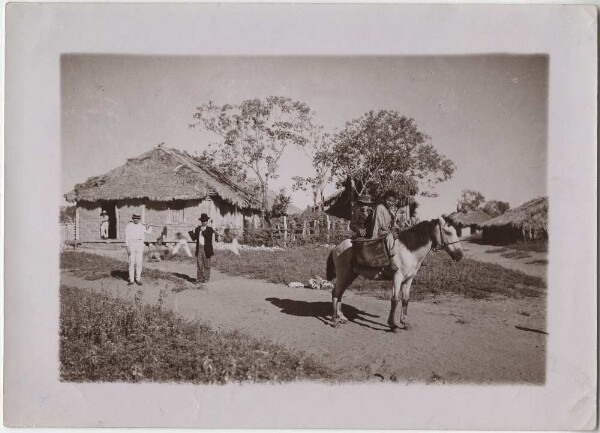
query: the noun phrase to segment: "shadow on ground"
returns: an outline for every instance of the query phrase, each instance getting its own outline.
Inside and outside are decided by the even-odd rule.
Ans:
[[[328,325],[332,324],[331,320],[332,306],[331,302],[313,302],[271,297],[265,300],[280,308],[282,313],[296,316],[307,317],[314,317]],[[371,314],[347,304],[342,304],[342,311],[349,321],[357,324],[361,326],[376,330],[387,330],[390,328],[385,324],[369,319],[370,318],[378,318],[379,316]],[[370,325],[376,325],[379,327],[374,327]]]

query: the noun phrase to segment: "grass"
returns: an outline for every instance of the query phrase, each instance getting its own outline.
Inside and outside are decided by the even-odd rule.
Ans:
[[[105,278],[128,279],[128,264],[123,261],[108,257],[84,252],[70,251],[61,252],[60,261],[60,268],[71,271],[73,275],[80,277],[87,280],[96,280]],[[183,283],[189,277],[146,267],[144,267],[142,278],[161,279],[177,283]],[[144,261],[147,262],[145,257]]]
[[[529,253],[521,251],[511,251],[513,252],[509,252],[503,253],[502,252],[501,257],[508,258],[517,259],[528,258],[532,256]]]
[[[548,260],[544,259],[538,259],[534,260],[531,261],[525,263],[527,264],[542,265],[546,265],[548,264]]]
[[[426,260],[426,264],[415,278],[412,288],[411,298],[418,300],[448,294],[459,294],[471,298],[484,299],[494,295],[503,295],[511,297],[536,297],[545,292],[546,286],[543,279],[504,268],[498,265],[465,259],[458,263],[453,262],[445,253],[431,253]],[[305,282],[309,279],[318,276],[325,277],[325,265],[329,250],[321,247],[302,247],[277,252],[259,251],[241,251],[239,257],[226,252],[217,252],[212,265],[225,273],[270,281],[276,283],[288,284],[293,281]],[[390,283],[359,278],[349,289],[359,293],[384,299],[390,299]]]
[[[499,247],[501,248],[494,248],[486,250],[485,253],[504,253],[510,251],[509,248],[503,247]]]
[[[83,382],[139,382],[144,381],[222,384],[233,382],[281,382],[335,378],[332,371],[300,352],[291,351],[274,344],[250,338],[239,333],[217,333],[202,323],[186,321],[158,305],[142,305],[139,298],[134,302],[114,298],[107,295],[77,288],[60,286],[60,377],[62,381]]]
[[[516,243],[508,245],[510,249],[526,252],[548,252],[548,241],[538,241],[536,242],[524,242]]]
[[[514,250],[524,252],[548,252],[548,241],[537,241],[535,242],[521,242],[500,246],[502,247],[494,248],[484,251],[487,253],[500,253],[509,251]],[[481,239],[471,239],[468,241],[479,244],[485,245]]]

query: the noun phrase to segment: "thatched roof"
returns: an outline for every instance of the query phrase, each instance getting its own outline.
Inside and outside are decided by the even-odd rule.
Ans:
[[[547,230],[548,218],[548,197],[541,197],[529,201],[514,209],[508,211],[502,215],[480,224],[482,228],[508,226],[517,229],[542,229]]]
[[[214,194],[227,202],[241,208],[260,209],[260,201],[258,197],[212,167],[201,165],[190,155],[184,152],[159,146],[137,157],[129,159],[125,164],[103,175],[90,178],[85,182],[75,186],[74,190],[64,195],[68,202],[83,201],[94,202],[100,200],[145,199],[157,201],[186,200],[203,199]]]
[[[455,212],[447,216],[446,219],[452,224],[459,227],[466,227],[474,225],[479,226],[483,223],[491,219],[491,217],[485,213],[479,210],[463,212]]]

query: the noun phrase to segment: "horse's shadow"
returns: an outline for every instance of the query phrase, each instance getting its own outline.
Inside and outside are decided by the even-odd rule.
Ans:
[[[307,317],[314,317],[328,325],[332,325],[331,317],[332,315],[332,304],[329,302],[311,302],[271,297],[265,299],[281,309],[282,313],[296,316]],[[361,326],[376,330],[387,330],[389,327],[385,324],[369,319],[369,317],[374,318],[378,318],[379,316],[371,314],[347,304],[342,304],[342,312],[350,322],[355,323]],[[383,327],[383,329],[372,326],[370,324]]]

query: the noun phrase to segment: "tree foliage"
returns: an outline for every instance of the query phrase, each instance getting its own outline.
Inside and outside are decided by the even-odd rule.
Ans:
[[[332,150],[331,136],[324,132],[323,126],[312,126],[307,135],[307,142],[302,148],[311,161],[315,175],[309,177],[293,176],[294,183],[292,188],[296,191],[299,190],[306,191],[310,189],[313,195],[313,204],[316,209],[323,210],[324,202],[324,192],[325,188],[332,179],[331,168],[331,164],[328,158]]]
[[[227,104],[220,106],[209,103],[196,108],[194,115],[195,122],[189,126],[193,128],[199,127],[220,137],[219,141],[208,145],[214,152],[214,163],[229,172],[235,172],[256,181],[260,187],[264,213],[268,211],[267,193],[270,181],[278,177],[278,164],[286,147],[290,145],[302,146],[306,143],[305,132],[310,126],[310,109],[306,104],[284,97],[273,96],[263,99],[252,99],[243,101],[238,105]]]
[[[485,197],[479,192],[474,190],[468,189],[464,189],[462,192],[457,204],[457,210],[460,212],[466,212],[478,210],[482,205],[485,201]]]
[[[286,188],[281,188],[275,197],[273,203],[269,212],[269,218],[277,218],[282,216],[287,215],[288,209],[291,202],[291,196],[287,194]]]
[[[496,217],[501,215],[510,210],[510,203],[496,200],[491,200],[486,202],[482,209],[485,213],[492,217]]]
[[[456,169],[454,163],[436,150],[431,143],[430,137],[418,129],[414,119],[403,116],[396,111],[386,110],[370,111],[359,118],[346,123],[344,129],[333,137],[333,144],[331,152],[319,156],[323,162],[330,161],[332,175],[337,178],[340,186],[346,179],[351,178],[355,194],[369,193],[376,196],[381,196],[385,190],[391,189],[397,192],[400,197],[408,197],[420,193],[426,196],[436,196],[432,188],[438,183],[450,179]]]

